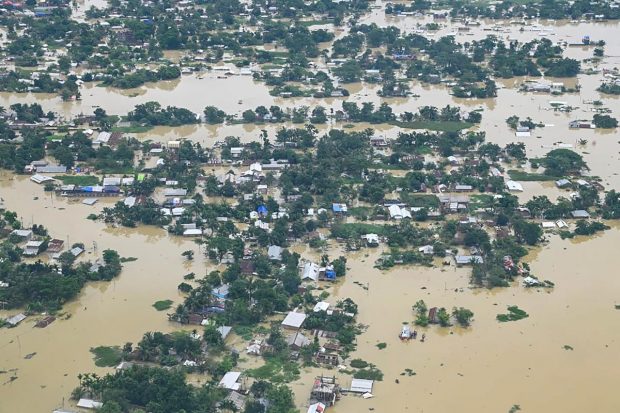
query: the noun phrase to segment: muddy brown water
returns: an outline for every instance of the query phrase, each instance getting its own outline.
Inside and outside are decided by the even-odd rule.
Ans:
[[[532,252],[527,258],[535,274],[556,283],[554,290],[525,289],[520,286],[490,291],[469,289],[469,269],[401,267],[384,272],[371,268],[379,251],[365,251],[349,255],[349,275],[340,284],[328,288],[330,302],[350,296],[360,305],[359,322],[369,326],[352,357],[372,362],[382,370],[386,378],[375,386],[371,400],[346,395],[332,411],[336,413],[372,410],[382,412],[508,411],[516,403],[529,412],[611,412],[620,410],[620,398],[613,388],[620,378],[618,312],[613,306],[620,301],[620,283],[612,260],[620,233],[618,226],[589,239],[562,240],[552,235],[551,243]],[[24,178],[1,173],[0,194],[7,208],[19,212],[25,224],[44,224],[53,236],[88,246],[84,259],[93,259],[108,247],[118,250],[121,255],[139,258],[125,265],[122,274],[111,283],[89,283],[77,299],[63,308],[70,318],[57,321],[45,329],[33,328],[32,318],[13,329],[0,329],[0,372],[0,411],[48,412],[67,401],[80,373],[93,371],[102,374],[112,369],[94,367],[89,347],[137,342],[145,331],[169,331],[180,328],[150,306],[159,299],[183,300],[176,287],[190,271],[202,276],[209,266],[197,253],[194,262],[186,262],[180,254],[186,249],[198,250],[193,241],[169,236],[158,228],[114,229],[84,218],[111,203],[103,200],[91,207],[46,195],[41,187]],[[542,156],[559,142],[573,145],[607,187],[618,189],[618,133],[587,130],[572,131],[566,126],[571,119],[592,118],[590,100],[600,100],[618,116],[618,99],[596,93],[602,74],[578,76],[581,93],[558,96],[519,93],[514,89],[525,79],[497,80],[502,87],[496,99],[470,100],[452,98],[444,86],[427,86],[412,82],[412,91],[422,97],[380,99],[376,94],[377,86],[361,84],[346,85],[352,101],[390,102],[396,112],[413,111],[424,105],[461,105],[469,110],[484,109],[480,130],[487,132],[487,139],[500,145],[521,140],[527,144],[528,156]],[[206,105],[215,105],[232,114],[261,105],[340,107],[343,99],[284,99],[270,96],[265,86],[241,75],[220,80],[211,72],[123,91],[88,85],[82,90],[83,101],[63,103],[57,96],[0,93],[0,105],[34,101],[65,116],[91,112],[99,105],[111,113],[123,113],[150,99],[200,112]],[[397,338],[402,322],[413,322],[412,304],[423,298],[429,306],[464,306],[475,312],[472,328],[426,328],[427,341],[403,343]],[[274,133],[280,125],[199,125],[174,128],[157,128],[136,137],[163,142],[182,137],[208,145],[229,135],[241,136],[244,141],[256,140],[262,128]],[[606,57],[598,68],[618,66],[620,43],[611,41],[618,31],[617,23],[583,24],[540,22],[548,39],[576,42],[585,34],[607,41]],[[470,41],[491,34],[527,41],[540,36],[540,31],[523,31],[500,22],[501,29],[511,32],[489,32],[473,27],[470,34],[456,34],[458,41]],[[304,369],[301,378],[292,385],[300,411],[306,411],[312,378],[319,373],[334,374],[330,369]],[[530,138],[517,139],[504,122],[512,114],[554,126],[536,129]],[[373,11],[360,22],[395,25],[409,31],[429,19],[386,17],[382,11]],[[550,183],[525,182],[521,200],[544,194],[554,199],[565,194]],[[500,324],[494,318],[509,305],[518,305],[531,315],[519,322]],[[570,114],[546,110],[553,99],[579,108]],[[566,55],[581,59],[591,56],[592,48],[568,48]],[[360,124],[355,129],[373,126],[388,137],[396,137],[398,128]],[[317,258],[317,253],[299,246],[303,256]],[[349,386],[350,377],[336,372],[343,386]],[[444,27],[434,38],[453,32],[455,27]],[[261,361],[247,359],[242,366],[257,366]],[[408,367],[417,373],[413,376],[400,376]],[[232,343],[240,349],[244,342],[233,336]],[[388,344],[384,351],[375,347],[380,341]],[[370,286],[366,291],[355,282]],[[579,147],[579,138],[589,142]],[[36,352],[30,360],[23,357]]]

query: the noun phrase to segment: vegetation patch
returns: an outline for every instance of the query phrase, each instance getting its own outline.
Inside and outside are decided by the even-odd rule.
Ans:
[[[474,125],[472,123],[457,121],[413,121],[409,122],[401,121],[391,121],[390,124],[406,129],[421,129],[433,131],[448,132],[457,132],[471,127]]]
[[[268,380],[273,383],[289,383],[299,378],[300,371],[297,365],[293,362],[286,360],[286,361],[276,357],[265,357],[266,363],[262,366],[255,369],[251,369],[247,371],[247,375],[256,379]]]
[[[89,350],[94,355],[95,365],[99,367],[113,367],[119,364],[122,358],[122,353],[120,347],[116,346],[98,346]]]
[[[379,381],[383,381],[383,373],[377,368],[371,365],[369,368],[361,369],[354,372],[353,377],[357,379],[361,379]]]
[[[496,317],[499,322],[517,321],[526,318],[530,316],[524,311],[516,306],[510,306],[506,309],[508,309],[508,313],[504,314],[498,314]]]
[[[375,346],[380,350],[382,350],[386,348],[387,347],[387,343],[383,342],[379,343]]]
[[[88,186],[97,185],[99,182],[99,178],[95,176],[89,175],[60,175],[58,176],[54,176],[54,178],[62,182],[63,184],[68,185]]]
[[[559,177],[544,174],[534,173],[530,173],[525,171],[515,170],[508,170],[508,173],[511,179],[519,181],[554,181],[560,179]]]
[[[170,309],[174,301],[166,299],[168,300],[160,300],[155,302],[152,306],[158,311],[164,311]]]

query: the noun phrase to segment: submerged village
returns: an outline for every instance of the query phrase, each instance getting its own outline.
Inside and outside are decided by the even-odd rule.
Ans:
[[[67,1],[0,2],[0,411],[134,413],[448,412],[618,411],[620,399],[613,390],[618,372],[620,288],[614,257],[620,238],[619,117],[620,74],[619,3],[613,0],[581,1],[182,0],[178,1],[91,0]]]

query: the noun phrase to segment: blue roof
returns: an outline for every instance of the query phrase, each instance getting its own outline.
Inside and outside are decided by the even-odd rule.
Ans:
[[[257,212],[260,213],[265,213],[265,215],[268,211],[267,208],[263,205],[261,205],[257,207]]]

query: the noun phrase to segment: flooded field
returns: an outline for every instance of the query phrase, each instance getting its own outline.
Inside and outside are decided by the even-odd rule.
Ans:
[[[348,276],[336,286],[328,288],[330,302],[349,297],[359,304],[358,322],[370,327],[358,340],[357,351],[351,356],[376,364],[386,377],[375,385],[373,400],[346,396],[330,411],[340,413],[373,410],[379,412],[506,412],[515,404],[527,412],[620,412],[620,397],[614,390],[620,370],[620,346],[619,311],[613,307],[620,302],[620,281],[612,259],[620,239],[620,227],[616,226],[599,236],[562,241],[554,234],[550,244],[532,252],[526,259],[535,274],[556,284],[555,289],[526,289],[520,286],[489,291],[469,288],[470,269],[401,267],[384,272],[372,267],[380,252],[373,251],[348,255]],[[26,178],[0,173],[0,195],[7,209],[19,211],[24,222],[42,224],[56,237],[87,245],[86,259],[94,259],[109,247],[138,260],[124,264],[122,275],[110,283],[89,283],[77,299],[63,308],[67,316],[44,329],[35,329],[30,319],[13,329],[0,331],[0,412],[45,412],[66,405],[79,373],[112,371],[94,366],[90,347],[137,342],[145,331],[170,331],[180,328],[151,306],[156,300],[171,299],[177,304],[183,299],[176,289],[186,273],[206,274],[209,263],[201,258],[187,262],[180,254],[187,249],[199,250],[193,241],[169,236],[164,230],[150,227],[134,229],[113,228],[85,219],[88,214],[98,212],[112,201],[100,201],[92,207],[49,195]],[[412,84],[412,92],[421,97],[380,99],[376,86],[361,84],[344,85],[351,93],[349,101],[389,102],[396,112],[413,111],[424,105],[444,106],[448,104],[484,109],[480,128],[492,143],[526,142],[529,157],[541,156],[560,143],[572,145],[607,188],[619,188],[620,135],[596,130],[568,130],[569,120],[592,117],[587,101],[598,100],[618,114],[619,100],[596,93],[602,74],[578,76],[581,93],[558,96],[517,92],[517,87],[524,79],[501,81],[497,99],[467,100],[450,97],[447,87]],[[63,102],[53,95],[0,93],[0,106],[34,101],[65,116],[91,112],[100,106],[111,114],[128,112],[137,104],[152,100],[201,112],[206,105],[216,105],[231,115],[260,105],[341,107],[342,99],[287,99],[270,97],[267,86],[244,75],[219,79],[211,72],[124,91],[90,85],[84,87],[81,102]],[[438,307],[467,307],[476,314],[471,328],[424,328],[428,340],[403,342],[397,338],[402,322],[413,322],[412,305],[419,299]],[[209,126],[204,124],[174,128],[158,127],[135,136],[139,139],[163,142],[184,137],[207,146],[232,134],[245,142],[257,139],[262,128],[273,134],[281,125],[239,125]],[[539,22],[551,40],[576,42],[585,34],[607,40],[606,57],[599,66],[609,68],[620,65],[620,42],[613,41],[620,27],[615,23],[582,24]],[[527,42],[539,36],[540,31],[523,30],[499,23],[503,31],[491,32],[482,29],[496,23],[488,22],[467,34],[457,33],[458,41],[470,41],[491,34]],[[299,409],[305,411],[313,377],[320,373],[337,374],[345,387],[351,377],[327,369],[306,369],[292,386]],[[359,22],[394,25],[409,32],[430,19],[387,17],[378,9]],[[534,130],[530,138],[516,138],[504,121],[512,114],[548,125]],[[551,183],[525,182],[521,202],[542,194],[553,200],[566,194]],[[514,323],[498,323],[495,316],[515,304],[529,313],[531,317]],[[578,109],[569,114],[548,110],[550,100],[561,100]],[[593,49],[577,47],[566,49],[567,57],[582,59],[590,57]],[[399,128],[358,124],[354,128],[374,127],[389,137],[396,137]],[[434,38],[454,32],[454,27],[443,27]],[[315,252],[303,250],[303,257],[316,257]],[[416,372],[414,376],[400,375],[408,368]],[[382,351],[375,346],[383,341],[388,346]],[[341,124],[318,127],[321,132]]]

